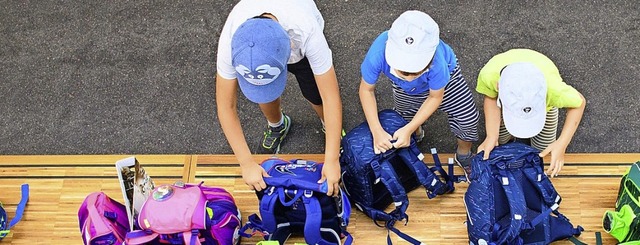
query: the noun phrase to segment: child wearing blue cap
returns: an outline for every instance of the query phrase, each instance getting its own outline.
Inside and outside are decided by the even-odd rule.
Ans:
[[[284,90],[287,78],[287,72],[294,74],[304,96],[322,121],[326,139],[324,164],[321,182],[328,181],[328,195],[337,194],[340,175],[340,168],[338,160],[342,125],[342,110],[338,84],[332,61],[332,53],[323,34],[324,20],[314,2],[310,0],[292,0],[280,1],[258,0],[242,0],[231,11],[222,30],[218,44],[216,86],[216,100],[219,120],[224,133],[242,169],[242,175],[245,183],[255,190],[261,190],[267,187],[262,177],[268,177],[267,173],[253,159],[242,130],[237,111],[237,93],[238,87],[247,99],[258,104],[268,123],[262,142],[262,147],[273,152],[277,153],[293,122],[290,117],[282,113],[280,97]]]
[[[439,39],[439,26],[430,16],[422,12],[413,10],[404,12],[393,23],[390,30],[384,32],[375,39],[361,65],[362,78],[360,84],[359,93],[362,107],[374,139],[374,152],[383,153],[389,149],[409,146],[411,134],[416,135],[419,142],[425,134],[421,126],[437,109],[447,113],[450,129],[457,138],[457,146],[455,157],[456,163],[467,170],[473,155],[471,149],[472,143],[478,139],[477,127],[479,114],[470,89],[461,73],[457,58],[450,46]],[[408,124],[391,135],[383,129],[378,119],[375,89],[378,78],[381,73],[387,76],[392,83],[394,103],[394,109],[407,120]]]
[[[490,153],[497,144],[504,144],[515,139],[528,139],[533,147],[541,151],[540,156],[544,157],[551,152],[551,159],[550,166],[546,173],[552,176],[557,176],[564,164],[564,157],[566,149],[578,127],[586,105],[586,101],[582,94],[572,87],[564,82],[555,64],[545,55],[531,49],[512,49],[502,53],[498,54],[491,58],[479,72],[476,91],[484,96],[484,109],[486,130],[487,134],[486,138],[478,148],[478,152],[484,151],[484,159],[488,158]],[[567,108],[566,119],[560,136],[556,138],[559,112],[558,108]]]

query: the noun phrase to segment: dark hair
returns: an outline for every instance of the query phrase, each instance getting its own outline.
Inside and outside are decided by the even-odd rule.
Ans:
[[[399,70],[398,71],[401,75],[406,76],[416,76],[421,75],[424,70],[424,69],[418,72],[407,72]]]
[[[266,12],[263,13],[257,16],[252,17],[252,19],[273,19],[269,16],[271,16],[275,18],[275,16],[273,14]]]
[[[433,58],[428,64],[426,67],[421,70],[417,72],[409,72],[398,70],[397,69],[398,73],[399,73],[404,76],[416,76],[420,75],[426,71],[431,65],[433,61]]]
[[[272,19],[268,17],[263,15],[258,15],[260,16],[255,16],[251,18],[253,19]]]

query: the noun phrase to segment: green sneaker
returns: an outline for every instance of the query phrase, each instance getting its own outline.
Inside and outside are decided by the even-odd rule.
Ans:
[[[291,125],[291,121],[289,116],[283,114],[284,118],[283,124],[277,127],[271,127],[270,125],[264,133],[264,136],[262,142],[262,147],[268,150],[272,151],[273,154],[277,154],[280,150],[280,146],[282,142],[285,138],[290,129]]]

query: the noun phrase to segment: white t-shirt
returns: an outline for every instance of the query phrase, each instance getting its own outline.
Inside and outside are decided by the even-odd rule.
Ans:
[[[233,79],[237,76],[236,71],[232,65],[231,43],[232,37],[239,26],[247,20],[253,17],[258,16],[264,13],[269,13],[276,17],[281,25],[291,38],[291,53],[287,64],[294,64],[307,57],[314,74],[318,75],[323,74],[329,70],[332,65],[332,53],[323,34],[324,21],[313,0],[242,0],[233,8],[228,17],[223,28],[218,45],[217,62],[217,71],[220,76],[226,79]]]

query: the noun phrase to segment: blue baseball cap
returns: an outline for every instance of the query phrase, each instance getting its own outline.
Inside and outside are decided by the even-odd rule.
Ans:
[[[254,18],[246,21],[237,29],[232,38],[231,46],[232,52],[232,64],[238,74],[237,79],[242,93],[251,101],[255,103],[267,103],[276,100],[283,92],[286,84],[287,76],[287,64],[290,54],[291,46],[289,36],[279,23],[271,19],[258,18]]]

